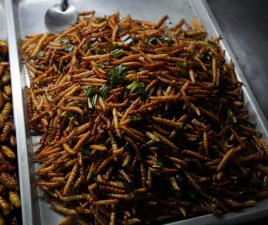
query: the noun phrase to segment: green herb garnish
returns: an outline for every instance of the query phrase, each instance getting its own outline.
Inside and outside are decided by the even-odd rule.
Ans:
[[[189,74],[188,73],[186,69],[187,67],[187,63],[183,61],[178,60],[176,66],[180,73],[180,74],[185,75]]]
[[[123,84],[124,80],[125,82],[125,77],[127,73],[127,68],[125,66],[119,65],[120,66],[113,67],[113,68],[109,70],[108,75],[108,81],[110,85],[114,88],[118,85]]]
[[[69,43],[69,39],[67,38],[61,38],[57,41],[60,43],[66,45]]]
[[[67,110],[66,115],[68,118],[73,118],[74,117],[74,113],[73,113],[69,111],[68,112]]]
[[[73,45],[69,44],[67,44],[64,49],[64,51],[68,52],[69,53],[73,51],[74,47]]]
[[[42,50],[39,51],[37,56],[39,57],[37,58],[42,58],[45,54],[46,53]]]
[[[124,55],[124,51],[120,49],[116,49],[114,50],[110,53],[112,57],[117,59],[118,58],[122,57]]]
[[[116,42],[113,46],[112,50],[115,50],[120,48],[120,47]]]
[[[100,62],[97,66],[102,69],[104,69],[105,65],[104,66],[104,62]]]
[[[87,43],[83,48],[83,52],[86,53],[87,53],[90,48],[92,47],[91,44],[92,43]]]
[[[150,43],[148,44],[155,45],[159,43],[159,39],[155,37],[151,37],[148,41]]]
[[[170,44],[174,44],[174,42],[175,42],[173,38],[169,37],[163,37],[159,39],[161,40],[159,41]]]
[[[96,94],[98,93],[98,89],[95,87],[90,87],[90,86],[84,89],[85,94],[89,97],[91,97]]]
[[[101,87],[99,90],[99,94],[104,98],[106,98],[109,94],[109,86],[105,84],[102,86]]]
[[[130,119],[132,121],[139,121],[143,120],[143,117],[142,116],[138,114],[139,115],[131,116]]]
[[[146,98],[146,93],[145,86],[143,82],[133,81],[129,86],[128,84],[127,89],[129,89],[131,93],[136,93],[140,94],[143,99]]]
[[[88,105],[89,109],[93,109],[95,106],[98,100],[98,94],[93,95],[95,96],[88,97],[87,101],[88,99]]]
[[[99,47],[97,47],[95,51],[96,54],[101,55],[105,53],[107,51],[103,48]]]
[[[74,47],[70,42],[68,38],[61,38],[57,41],[60,43],[64,45],[64,51],[68,52],[69,53],[73,51]]]
[[[96,24],[97,22],[99,24],[107,20],[106,19],[105,17],[99,17],[101,18],[96,18],[95,22],[96,20]]]

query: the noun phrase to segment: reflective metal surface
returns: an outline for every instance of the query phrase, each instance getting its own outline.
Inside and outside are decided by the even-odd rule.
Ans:
[[[17,131],[19,167],[22,193],[23,215],[23,223],[29,225],[50,225],[57,224],[61,216],[54,212],[44,199],[41,191],[34,185],[35,177],[36,165],[32,163],[31,156],[34,151],[32,144],[38,142],[38,137],[32,137],[28,132],[26,107],[24,94],[27,73],[24,69],[23,62],[19,59],[18,46],[20,39],[27,35],[39,33],[48,31],[44,23],[44,16],[48,8],[59,2],[55,0],[2,0],[5,2],[6,18],[8,26],[7,30],[11,64],[12,81],[14,108],[15,123]],[[222,34],[206,2],[201,0],[127,0],[100,0],[96,1],[74,0],[70,3],[76,7],[78,11],[92,10],[95,9],[98,15],[111,14],[119,10],[122,16],[129,14],[134,18],[157,21],[164,15],[169,15],[170,22],[174,23],[178,18],[184,18],[188,21],[197,16],[201,21],[211,36]],[[207,215],[177,222],[171,224],[197,224],[201,225],[210,224],[235,224],[251,220],[255,218],[267,216],[268,210],[268,199],[258,203],[256,207],[244,210],[241,212],[228,214],[220,219],[212,215]],[[264,135],[268,140],[267,122],[255,99],[243,74],[239,67],[235,58],[225,40],[220,43],[227,52],[226,56],[227,60],[233,59],[239,79],[246,85],[243,89],[246,103],[253,121],[257,122],[257,127]]]
[[[53,33],[59,32],[70,27],[76,23],[78,18],[78,14],[74,6],[69,4],[69,0],[61,0],[61,4],[57,4],[48,9],[45,15],[45,24],[48,30]]]
[[[4,7],[3,0],[1,0],[0,3],[0,40],[5,40],[7,36],[6,31],[5,16],[5,12]]]

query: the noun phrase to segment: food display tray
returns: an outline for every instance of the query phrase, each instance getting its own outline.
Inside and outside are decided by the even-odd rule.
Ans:
[[[42,193],[35,184],[35,178],[36,164],[33,163],[32,156],[35,150],[33,144],[38,140],[38,136],[34,136],[29,131],[25,97],[25,89],[28,83],[26,70],[23,62],[20,57],[19,45],[21,40],[26,36],[46,32],[48,32],[44,23],[44,16],[47,9],[60,0],[0,0],[0,38],[7,36],[9,47],[10,66],[12,80],[13,98],[14,114],[17,137],[19,170],[22,207],[22,214],[23,224],[28,225],[53,225],[59,222],[62,216],[53,211],[44,198]],[[129,14],[131,17],[144,20],[157,21],[164,15],[168,15],[169,19],[168,23],[175,23],[179,18],[184,18],[188,21],[196,17],[201,21],[210,36],[223,36],[207,3],[206,0],[109,0],[99,0],[95,1],[73,0],[70,2],[80,11],[84,11],[95,10],[97,15],[108,15],[119,11],[122,16]],[[234,213],[230,213],[218,218],[211,214],[201,216],[170,223],[173,225],[184,225],[197,224],[201,225],[218,224],[236,224],[264,217],[268,215],[268,199],[256,203],[258,204],[254,207],[250,208]],[[239,80],[244,83],[243,90],[244,99],[252,121],[256,124],[257,128],[263,135],[264,139],[268,140],[268,123],[249,87],[248,83],[239,66],[236,59],[224,38],[221,42],[222,47],[226,52],[226,60],[232,59],[236,67],[236,72]],[[7,30],[3,29],[5,26]]]

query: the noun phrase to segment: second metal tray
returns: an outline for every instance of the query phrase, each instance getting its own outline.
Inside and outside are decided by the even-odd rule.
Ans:
[[[24,225],[35,225],[56,224],[60,221],[61,216],[53,211],[49,205],[42,197],[42,193],[38,191],[34,184],[35,178],[35,165],[31,161],[31,156],[34,151],[32,143],[37,139],[28,133],[26,105],[24,101],[24,92],[26,85],[26,72],[20,59],[18,49],[20,40],[27,35],[45,32],[47,32],[44,22],[44,16],[47,9],[58,1],[54,0],[5,0],[6,18],[8,26],[7,32],[10,49],[12,81],[12,86],[15,93],[14,106],[15,121],[18,135],[19,160],[21,191],[23,206],[22,215]],[[174,22],[181,17],[190,20],[194,17],[198,17],[204,25],[210,35],[215,36],[221,33],[205,0],[201,1],[197,0],[168,0],[164,1],[158,0],[101,0],[95,1],[73,0],[72,3],[77,7],[78,11],[95,10],[99,15],[110,14],[120,10],[121,15],[129,14],[134,18],[156,21],[163,15],[169,15],[170,21]],[[256,206],[237,213],[230,213],[219,219],[211,214],[171,223],[174,225],[184,224],[235,224],[266,216],[268,212],[268,200],[260,201]],[[266,140],[268,140],[268,124],[248,86],[246,81],[230,49],[224,40],[221,43],[223,48],[227,51],[226,57],[228,61],[232,58],[236,66],[236,71],[240,80],[245,84],[243,90],[246,104],[254,122],[256,122],[258,130],[263,133]]]

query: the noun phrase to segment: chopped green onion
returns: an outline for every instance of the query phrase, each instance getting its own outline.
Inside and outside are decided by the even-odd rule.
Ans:
[[[104,66],[104,62],[100,62],[97,66],[100,68],[104,69],[105,65]]]
[[[61,38],[57,41],[60,43],[65,45],[69,43],[69,39],[67,38]]]
[[[96,23],[100,24],[101,23],[107,20],[106,19],[105,17],[99,17],[101,18],[96,18]]]
[[[74,114],[72,112],[68,111],[67,110],[66,115],[68,118],[73,118],[74,116]]]
[[[101,87],[99,90],[100,95],[104,98],[106,98],[109,94],[109,86],[105,84],[102,86]]]
[[[120,47],[116,42],[113,46],[112,50],[115,50],[120,48]]]
[[[175,42],[173,38],[169,37],[164,37],[160,38],[160,41],[165,43],[172,44]]]
[[[98,99],[98,95],[96,93],[94,96],[88,97],[87,101],[88,99],[88,108],[90,109],[94,108],[94,107],[96,104]]]
[[[96,54],[100,55],[105,53],[107,51],[103,48],[97,47],[97,49],[95,51]]]
[[[155,37],[151,37],[148,41],[150,43],[148,44],[155,45],[159,43],[159,39]]]
[[[73,51],[74,47],[72,44],[66,44],[65,49],[64,47],[64,51],[68,52],[69,53]]]
[[[92,47],[91,44],[92,43],[87,43],[83,48],[83,52],[86,52],[84,53],[88,52],[88,50]]]
[[[119,65],[120,66],[113,67],[113,68],[109,70],[108,75],[108,81],[110,85],[114,88],[118,85],[122,84],[125,80],[125,77],[127,73],[127,68],[125,66]]]
[[[146,97],[146,93],[145,86],[143,82],[134,81],[129,85],[128,84],[127,89],[129,89],[131,93],[135,93],[133,92],[140,94],[141,94],[141,96],[144,100]]]
[[[99,90],[95,87],[90,87],[90,86],[84,89],[85,94],[89,97],[91,97],[97,93],[98,91]]]
[[[143,117],[142,116],[138,114],[139,115],[131,116],[130,119],[132,121],[139,121],[143,120]]]
[[[42,58],[45,54],[46,53],[42,50],[39,51],[37,56],[39,57],[37,58]]]

